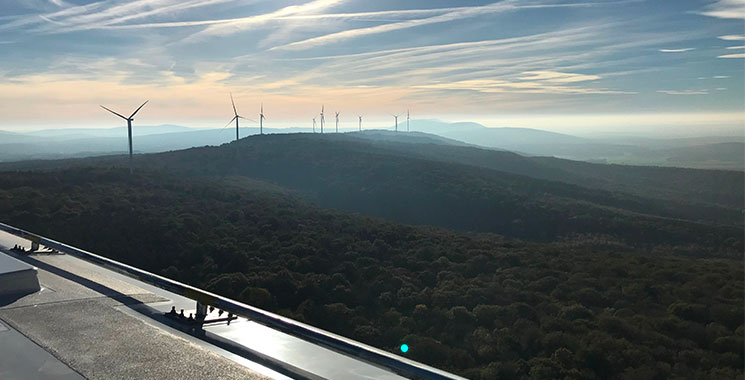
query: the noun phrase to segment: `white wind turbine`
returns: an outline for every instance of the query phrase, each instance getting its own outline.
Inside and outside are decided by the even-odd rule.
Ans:
[[[260,134],[263,135],[263,120],[265,120],[265,117],[263,113],[263,103],[261,104],[260,115]]]
[[[320,115],[320,131],[322,135],[324,131],[325,116],[324,118],[324,105],[322,105],[322,109]]]
[[[234,111],[234,117],[222,128],[225,128],[230,125],[234,120],[235,122],[236,134],[236,141],[240,140],[239,139],[239,119],[245,119],[243,120],[254,121],[246,118],[237,114],[237,110],[231,92],[230,96],[231,102],[232,107]]]
[[[132,122],[136,113],[146,104],[147,104],[149,100],[147,100],[139,107],[128,117],[126,117],[107,108],[102,105],[100,105],[102,108],[126,120],[127,120],[128,130],[129,159],[129,169],[131,174],[133,170],[132,165],[133,150],[132,147]]]
[[[407,108],[407,132],[410,132],[409,126],[410,116],[409,110]]]
[[[361,125],[362,127],[362,117],[360,114],[359,119],[359,131],[361,131],[362,130]]]
[[[314,118],[316,117],[312,118],[313,133],[316,133],[316,118]]]
[[[335,112],[335,130],[337,134],[338,132],[339,116],[340,112]]]
[[[395,122],[395,132],[399,131],[398,130],[398,119],[399,115],[394,115],[392,114],[393,118],[394,116]]]

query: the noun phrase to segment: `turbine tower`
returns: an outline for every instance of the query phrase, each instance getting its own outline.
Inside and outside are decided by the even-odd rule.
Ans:
[[[335,130],[337,134],[338,132],[339,116],[339,114],[341,113],[337,112],[335,114]]]
[[[360,114],[359,119],[359,131],[362,131],[361,127],[362,125],[362,117]]]
[[[233,98],[232,93],[230,94],[231,102],[234,112],[234,117],[226,124],[224,128],[231,124],[234,120],[235,121],[236,133],[236,141],[240,140],[239,139],[239,119],[242,119],[249,120],[237,114],[236,106],[235,106]]]
[[[312,120],[313,132],[314,133],[316,133],[316,120],[315,116]]]
[[[261,104],[260,115],[260,134],[263,135],[263,121],[265,118],[265,117],[263,113],[263,103]]]
[[[410,132],[409,126],[410,116],[409,110],[407,108],[407,132]]]
[[[132,143],[132,122],[136,113],[146,104],[147,104],[149,100],[147,100],[139,107],[128,117],[126,117],[107,108],[102,105],[100,105],[102,108],[126,120],[128,127],[128,134],[129,156],[129,167],[130,173],[131,175],[133,170],[132,165],[133,154]]]
[[[398,119],[399,115],[391,115],[394,117],[395,121],[395,132],[399,131],[398,130]]]
[[[324,128],[325,119],[324,116],[324,107],[322,104],[322,109],[320,115],[320,130],[321,134],[323,134]]]
[[[234,112],[234,116],[223,128],[223,129],[227,127],[234,121],[235,121],[236,134],[236,141],[240,140],[239,139],[239,119],[242,119],[250,121],[255,122],[255,121],[246,118],[237,114],[236,106],[235,106],[233,98],[232,93],[230,94],[231,102]]]

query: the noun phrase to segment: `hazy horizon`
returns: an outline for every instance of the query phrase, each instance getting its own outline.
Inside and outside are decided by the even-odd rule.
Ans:
[[[697,120],[688,120],[677,125],[655,124],[654,119],[647,124],[642,124],[636,128],[593,128],[592,122],[601,119],[616,118],[613,124],[620,126],[630,117],[621,115],[566,116],[565,121],[551,116],[542,116],[530,118],[535,123],[519,122],[520,116],[503,116],[501,120],[511,120],[501,125],[495,119],[423,118],[411,119],[412,122],[420,122],[435,121],[449,123],[476,123],[488,128],[523,128],[590,138],[622,137],[660,138],[665,139],[707,137],[730,137],[745,138],[745,130],[739,126],[731,127],[721,127],[726,121],[728,115],[720,115],[720,119],[711,124],[720,126],[720,128],[697,129]],[[103,129],[126,128],[126,124],[95,123],[64,126],[51,125],[25,126],[7,126],[0,129],[2,131],[17,133],[31,133],[49,130],[82,129]],[[135,126],[135,130],[139,127],[148,127],[169,125],[202,130],[212,129],[217,130],[225,128],[208,121],[179,123],[174,122],[148,123]],[[265,125],[265,129],[272,130],[295,129],[301,128],[308,129],[312,128],[312,124],[305,121],[291,120]],[[384,118],[376,118],[369,120],[364,118],[363,129],[393,130],[395,124]],[[356,116],[354,120],[340,121],[339,130],[356,131],[358,127]],[[240,129],[259,128],[258,123],[243,121]],[[586,118],[583,126],[574,126],[569,123]],[[405,127],[405,118],[399,122],[399,128]],[[640,117],[631,117],[639,121]]]

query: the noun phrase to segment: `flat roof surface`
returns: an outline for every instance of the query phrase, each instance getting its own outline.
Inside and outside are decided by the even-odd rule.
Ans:
[[[83,377],[22,334],[0,322],[0,359],[0,379],[10,379],[39,380],[51,379],[60,380],[85,380]]]
[[[121,308],[136,305],[169,302],[167,298],[111,276],[111,272],[101,267],[94,271],[76,270],[76,261],[82,261],[66,255],[33,255],[22,259],[38,267],[38,278],[43,290],[0,305],[0,322],[7,326],[6,331],[0,332],[0,347],[26,347],[18,350],[11,349],[15,354],[0,351],[0,378],[5,379],[184,379],[266,379],[271,378],[162,328],[157,325],[123,312]],[[4,233],[0,234],[0,248],[6,251],[9,246],[29,243]]]

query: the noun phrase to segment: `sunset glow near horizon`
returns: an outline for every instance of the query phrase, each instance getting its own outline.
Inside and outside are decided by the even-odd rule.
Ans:
[[[127,115],[148,98],[150,102],[138,115],[138,125],[173,124],[203,128],[220,128],[233,116],[228,93],[232,92],[240,114],[255,120],[263,101],[267,128],[308,127],[324,103],[329,123],[334,111],[341,111],[341,128],[357,128],[357,115],[364,115],[366,128],[392,126],[391,114],[404,114],[409,108],[413,118],[479,122],[490,127],[529,127],[576,134],[699,135],[741,135],[745,125],[743,85],[745,0],[679,1],[625,0],[555,1],[551,0],[501,1],[417,1],[311,0],[298,1],[166,0],[30,0],[3,2],[0,18],[0,130],[27,131],[45,128],[118,127],[123,123],[98,107],[99,103]]]

